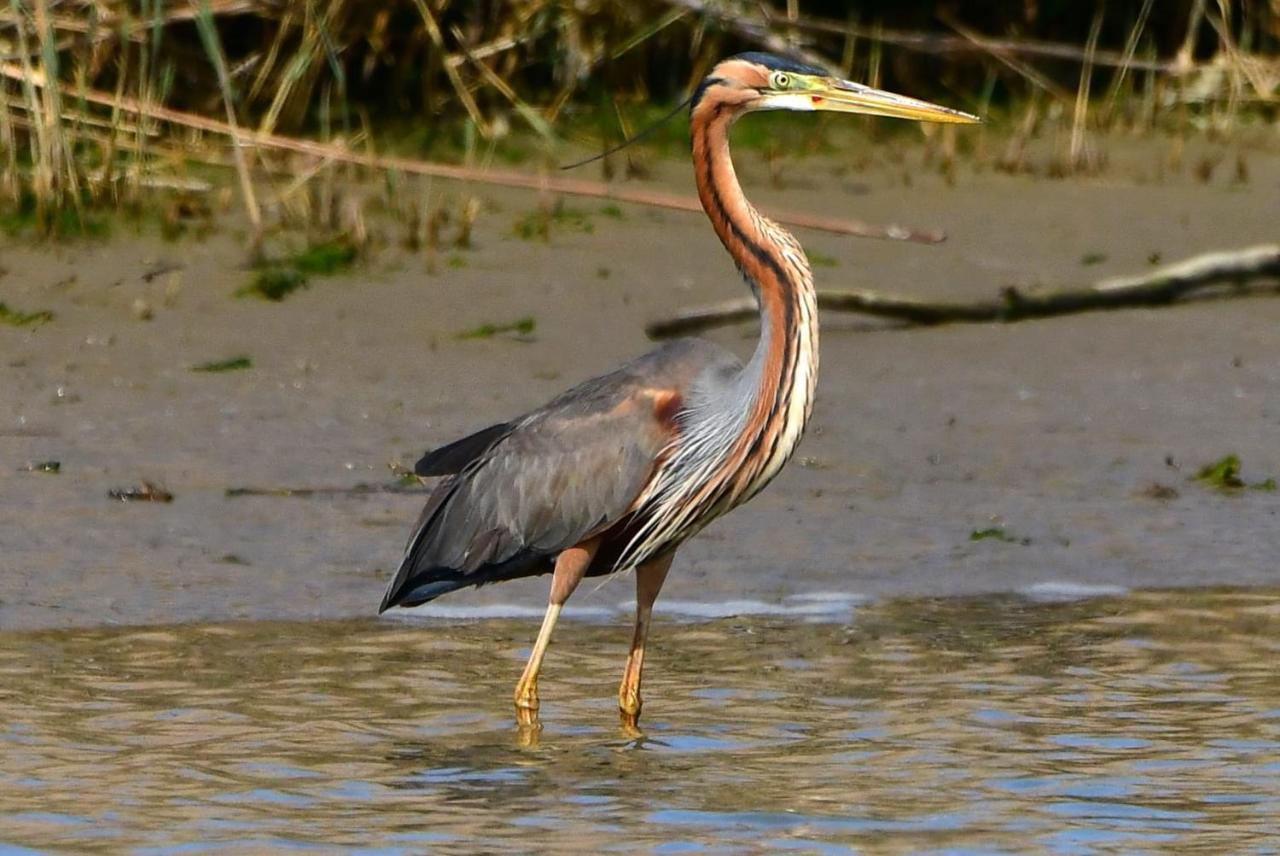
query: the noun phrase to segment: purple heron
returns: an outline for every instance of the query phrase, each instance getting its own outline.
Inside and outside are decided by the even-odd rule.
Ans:
[[[689,99],[693,165],[699,197],[715,231],[758,301],[761,333],[753,354],[745,364],[720,347],[699,339],[676,340],[613,371],[580,384],[535,411],[481,431],[426,454],[414,467],[417,475],[445,477],[431,493],[379,610],[415,606],[457,589],[552,572],[546,615],[515,693],[517,716],[523,725],[536,722],[539,671],[561,608],[584,577],[634,570],[637,600],[634,633],[618,696],[623,725],[634,728],[641,708],[641,672],[652,609],[678,547],[716,518],[750,499],[775,477],[794,451],[810,416],[818,369],[818,320],[811,268],[796,238],[760,214],[743,194],[729,154],[729,129],[741,115],[760,110],[832,111],[948,123],[978,122],[968,114],[829,76],[824,70],[761,53],[745,53],[718,63]]]

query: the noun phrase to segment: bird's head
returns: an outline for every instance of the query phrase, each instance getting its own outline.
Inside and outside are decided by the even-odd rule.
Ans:
[[[765,53],[754,52],[740,54],[719,62],[702,82],[692,98],[690,110],[694,115],[701,109],[728,109],[735,116],[749,112],[766,110],[827,111],[909,119],[914,121],[966,124],[981,122],[978,117],[956,110],[884,91],[829,75],[825,70]]]

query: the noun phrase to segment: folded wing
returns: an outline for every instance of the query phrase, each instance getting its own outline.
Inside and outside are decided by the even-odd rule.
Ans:
[[[381,608],[416,605],[461,587],[548,572],[556,555],[622,520],[632,509],[670,443],[678,440],[679,418],[687,390],[708,364],[722,365],[727,358],[709,344],[688,340],[668,345],[612,373],[585,382],[521,419],[488,428],[425,456],[416,469],[421,475],[453,471],[433,492],[410,540],[401,566],[386,593]]]

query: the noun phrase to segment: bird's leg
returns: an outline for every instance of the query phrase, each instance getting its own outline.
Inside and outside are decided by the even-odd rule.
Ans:
[[[642,704],[640,689],[644,653],[653,605],[663,585],[673,558],[673,552],[642,565],[636,569],[636,584],[637,602],[635,627],[630,651],[619,690],[618,700],[623,729],[630,732],[636,730]]]
[[[599,544],[598,539],[591,539],[561,552],[557,559],[553,575],[549,604],[532,652],[515,690],[514,697],[518,722],[524,726],[536,724],[539,704],[537,684],[541,664],[563,605],[583,578],[592,561]]]

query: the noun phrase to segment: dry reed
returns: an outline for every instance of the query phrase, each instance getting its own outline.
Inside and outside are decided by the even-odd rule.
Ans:
[[[319,204],[302,206],[320,222],[364,230],[363,220],[333,201],[332,184],[340,163],[396,168],[396,162],[373,151],[373,127],[446,123],[461,116],[488,147],[517,121],[532,130],[538,147],[553,148],[567,109],[611,93],[620,98],[677,98],[719,55],[757,45],[811,60],[837,56],[842,72],[877,83],[892,75],[918,78],[944,63],[949,87],[969,85],[976,104],[1025,102],[1028,93],[1039,92],[1071,117],[1067,163],[1072,170],[1092,164],[1089,133],[1111,117],[1128,78],[1143,73],[1143,89],[1130,121],[1156,125],[1163,110],[1185,113],[1187,100],[1206,102],[1221,128],[1251,104],[1270,108],[1280,93],[1280,64],[1267,56],[1280,44],[1280,11],[1266,4],[1194,3],[1184,42],[1160,50],[1149,30],[1150,0],[1130,22],[1090,21],[1083,47],[1036,38],[1035,27],[1022,39],[987,36],[1003,24],[982,11],[968,21],[945,19],[957,35],[902,30],[885,21],[833,20],[806,14],[801,3],[683,0],[604,0],[580,5],[544,0],[508,0],[495,6],[440,0],[393,0],[383,3],[300,0],[0,0],[0,204],[24,214],[41,232],[64,230],[85,222],[87,207],[130,204],[156,185],[182,183],[186,160],[224,161],[227,144],[252,230],[251,248],[261,247],[266,211],[298,211],[307,185],[320,181]],[[306,153],[312,159],[268,201],[256,197],[271,180],[254,166],[279,169],[245,144],[318,130],[322,143]],[[433,215],[420,201],[389,206],[413,220],[406,243],[427,242]],[[1003,159],[1008,169],[1041,121],[1026,119]],[[1104,109],[1091,111],[1090,87],[1100,75],[1108,75]],[[1206,39],[1195,34],[1207,22],[1218,47],[1213,54],[1197,56]],[[1032,104],[1019,115],[1051,116]],[[1063,82],[1074,77],[1074,96]]]

